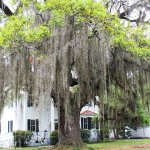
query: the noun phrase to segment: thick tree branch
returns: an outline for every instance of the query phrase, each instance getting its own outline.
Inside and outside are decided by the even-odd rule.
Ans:
[[[133,54],[129,52],[122,50],[117,50],[115,49],[111,52],[113,57],[117,54],[115,53],[120,53],[120,56],[123,56],[124,61],[127,62],[133,63],[134,65],[143,70],[150,72],[150,62],[149,64],[148,60],[146,60],[140,57],[137,57]]]
[[[150,5],[148,4],[150,4],[149,0],[138,0],[131,2],[130,2],[126,0],[110,0],[106,3],[106,7],[109,8],[110,12],[114,12],[114,10],[117,11],[118,15],[118,16],[120,19],[124,19],[129,21],[132,22],[136,22],[137,24],[141,22],[146,22],[147,24],[149,17],[146,15],[149,15],[145,12],[148,12],[150,9]],[[134,18],[131,18],[131,15],[134,14]],[[139,13],[138,14],[137,13],[135,17],[135,11]]]
[[[10,16],[14,14],[17,14],[20,7],[22,7],[22,2],[19,0],[18,1],[18,2],[15,6],[15,12],[12,11],[4,2],[4,0],[0,0],[0,7],[7,16]]]
[[[13,13],[8,6],[4,3],[3,4],[3,0],[0,0],[0,7],[4,12],[7,16],[9,16],[13,15]]]

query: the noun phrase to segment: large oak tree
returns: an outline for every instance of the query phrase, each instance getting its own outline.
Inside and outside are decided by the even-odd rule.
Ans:
[[[125,28],[118,18],[133,22],[128,16],[133,9],[133,6],[125,8],[126,4],[121,0],[117,10],[119,18],[115,15],[111,15],[106,9],[105,4],[109,10],[115,4],[115,0],[107,3],[95,2],[92,0],[65,0],[61,1],[53,0],[48,0],[41,2],[27,0],[19,3],[17,13],[13,14],[9,8],[1,1],[0,6],[6,15],[10,16],[4,26],[0,30],[0,41],[1,49],[5,50],[0,53],[1,59],[0,68],[4,70],[0,72],[0,77],[1,103],[4,104],[7,94],[10,89],[17,98],[20,90],[26,91],[32,95],[34,101],[42,100],[46,97],[52,97],[55,105],[58,111],[59,125],[59,145],[65,145],[84,146],[80,134],[80,128],[79,121],[81,108],[90,101],[93,100],[99,105],[101,122],[101,129],[105,124],[105,119],[119,119],[111,116],[111,108],[104,105],[111,100],[111,95],[114,91],[112,87],[119,88],[123,93],[123,97],[118,104],[125,103],[115,111],[117,117],[120,113],[126,115],[127,109],[134,113],[136,110],[136,103],[139,98],[143,100],[144,104],[148,104],[148,99],[146,99],[144,90],[149,90],[150,80],[150,69],[149,58],[150,54],[149,43],[149,39],[142,30],[146,27],[140,26],[134,29],[129,25]],[[144,21],[145,13],[142,13],[135,22],[140,22]],[[147,10],[147,5],[141,4],[144,8],[144,5]],[[136,5],[138,9],[140,4],[135,4]],[[123,12],[120,11],[123,6]],[[113,111],[117,108],[116,106]]]

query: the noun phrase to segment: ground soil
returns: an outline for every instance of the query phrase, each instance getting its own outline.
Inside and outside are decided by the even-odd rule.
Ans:
[[[137,145],[132,148],[139,148],[137,149],[144,148],[150,148],[150,144],[144,144],[140,145]]]
[[[39,150],[78,150],[76,147],[76,149],[72,146],[70,147],[66,146],[62,147],[63,146],[59,147],[54,146],[50,147],[40,148]],[[84,148],[80,148],[80,150],[91,150],[89,148],[83,147]]]

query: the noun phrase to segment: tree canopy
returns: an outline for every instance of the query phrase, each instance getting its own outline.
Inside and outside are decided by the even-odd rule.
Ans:
[[[145,25],[140,25],[137,27],[131,27],[130,23],[125,27],[119,20],[118,16],[122,16],[120,13],[117,17],[117,14],[111,15],[106,9],[104,3],[91,0],[73,0],[53,1],[53,0],[42,2],[25,0],[21,1],[18,9],[17,14],[12,15],[13,13],[11,12],[12,17],[9,18],[4,27],[1,28],[1,38],[0,45],[12,45],[12,43],[16,44],[17,41],[10,41],[14,38],[22,42],[33,43],[35,44],[35,41],[39,41],[39,42],[43,40],[43,38],[49,37],[53,34],[54,26],[63,26],[65,15],[72,16],[76,16],[76,24],[80,24],[82,22],[87,22],[92,29],[96,30],[97,26],[100,26],[97,28],[104,28],[111,36],[111,41],[112,46],[122,46],[125,50],[134,52],[144,57],[149,56],[150,51],[149,47],[150,40],[146,33],[148,31],[148,27]],[[126,8],[124,11],[130,11],[128,10],[130,7],[131,11],[137,7],[144,6],[148,9],[147,2],[146,3],[139,1],[131,5],[128,9]],[[126,6],[121,0],[118,5],[121,4],[117,11],[118,12],[120,11],[121,7]],[[117,5],[116,2],[110,2],[108,3],[112,3],[111,8],[113,5]],[[2,8],[8,8],[3,3],[4,7]],[[102,25],[98,25],[100,21]],[[126,19],[125,17],[120,19]],[[7,12],[3,11],[8,15]]]

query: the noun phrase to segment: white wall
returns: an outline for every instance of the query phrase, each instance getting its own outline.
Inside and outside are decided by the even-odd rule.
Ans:
[[[131,137],[134,138],[134,137],[137,138],[150,138],[150,126],[148,127],[148,126],[143,128],[139,127],[138,126],[137,130],[135,130],[131,129]]]
[[[97,114],[99,113],[99,110],[97,105],[93,105],[95,104],[93,102],[89,102],[91,103],[91,105],[87,105],[82,108],[80,114],[87,110],[91,111]],[[91,129],[90,132],[91,134],[89,140],[91,142],[96,142],[97,140],[97,136],[96,127],[95,129]],[[85,118],[89,117],[93,117],[94,116],[81,115],[80,118],[80,128],[81,126],[81,117]]]
[[[2,114],[1,121],[1,134],[5,134],[8,133],[8,121],[15,120],[15,117],[14,110],[15,109],[11,108],[6,107],[3,112]],[[16,130],[16,125],[15,124],[13,125]]]
[[[27,130],[27,119],[31,119],[36,120],[34,119],[39,119],[39,129],[40,133],[38,135],[39,140],[43,139],[44,133],[45,135],[44,131],[46,130],[48,131],[47,136],[49,136],[49,133],[51,129],[50,126],[50,123],[53,128],[52,129],[54,129],[54,119],[57,118],[57,112],[56,114],[54,107],[52,104],[51,99],[49,98],[42,100],[42,98],[39,102],[38,106],[34,105],[34,107],[27,107],[27,93],[22,92],[20,95],[20,99],[13,102],[13,107],[7,107],[6,105],[1,116],[1,124],[0,143],[0,147],[8,147],[13,146],[13,137],[12,133],[8,133],[8,121],[13,121],[13,131],[18,130]],[[37,134],[34,133],[34,136],[32,141],[35,142],[35,140],[34,139],[37,139]],[[51,120],[51,116],[53,116],[52,118]],[[54,110],[54,111],[52,111],[50,110]]]
[[[46,144],[49,137],[50,132],[54,130],[54,120],[57,120],[58,118],[58,114],[56,108],[54,107],[52,99],[48,99],[48,98],[43,100],[43,98],[39,100],[39,102],[38,106],[31,107],[27,107],[27,95],[26,93],[22,93],[20,100],[18,100],[13,104],[13,108],[11,108],[5,107],[1,118],[2,126],[1,128],[2,132],[0,135],[0,147],[8,147],[13,146],[13,138],[12,133],[8,133],[8,121],[13,120],[13,129],[16,130],[27,130],[27,119],[39,119],[39,133],[34,133],[34,135],[32,138],[31,145]],[[98,106],[95,106],[93,102],[91,106],[86,106],[82,108],[81,113],[87,110],[89,110],[98,114]],[[92,128],[91,133],[90,141],[96,141],[97,139],[95,131],[95,129],[93,129]],[[47,138],[44,142],[46,143],[41,143],[42,139],[43,139],[45,134],[44,131],[47,130],[46,137]],[[41,141],[37,144],[35,141],[38,139],[38,141]]]
[[[13,129],[15,130],[17,129],[17,125],[15,121],[16,121],[17,118],[15,117],[17,117],[15,111],[15,107],[16,107],[15,103],[13,103],[13,107],[10,107],[6,106],[3,111],[1,117],[1,126],[0,141],[0,147],[9,147],[13,145],[13,137],[12,132],[8,133],[8,121],[13,121]]]

